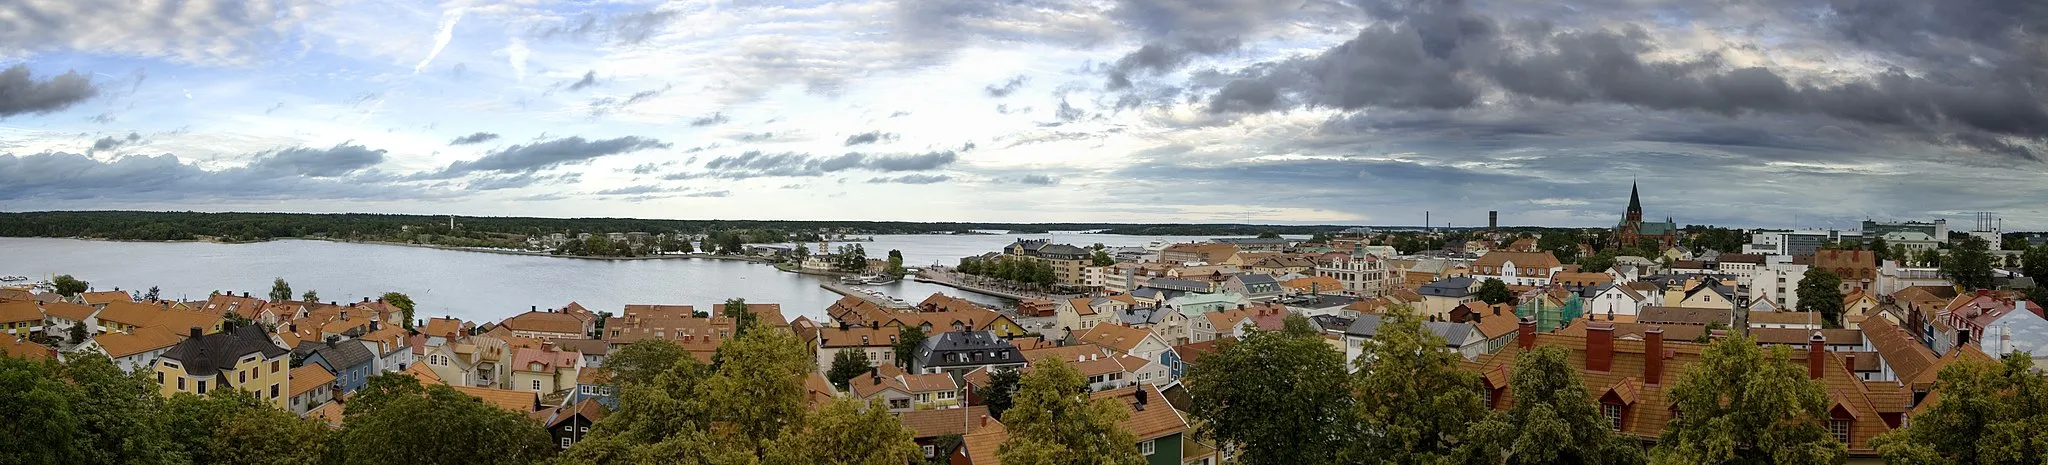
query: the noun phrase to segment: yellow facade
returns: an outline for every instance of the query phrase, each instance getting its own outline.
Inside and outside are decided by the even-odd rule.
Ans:
[[[203,394],[221,388],[224,383],[229,388],[251,392],[274,407],[282,409],[288,408],[289,384],[289,365],[288,354],[266,359],[259,353],[252,353],[240,358],[232,369],[222,371],[212,376],[195,378],[189,375],[184,365],[179,361],[161,357],[155,365],[156,379],[160,386],[160,394],[167,397],[180,392]]]

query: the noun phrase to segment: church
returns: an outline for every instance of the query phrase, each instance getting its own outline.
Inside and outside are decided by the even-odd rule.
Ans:
[[[1677,245],[1678,228],[1670,217],[1661,222],[1644,223],[1642,219],[1643,212],[1637,187],[1632,182],[1630,199],[1624,218],[1613,230],[1614,246],[1619,247],[1635,246],[1646,240],[1655,241],[1663,248],[1669,248]]]

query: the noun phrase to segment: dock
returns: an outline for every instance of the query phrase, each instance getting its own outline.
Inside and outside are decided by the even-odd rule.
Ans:
[[[880,295],[870,293],[865,290],[834,282],[820,283],[820,288],[845,296],[853,296],[884,308],[897,309],[907,309],[915,306],[910,303],[884,294]]]

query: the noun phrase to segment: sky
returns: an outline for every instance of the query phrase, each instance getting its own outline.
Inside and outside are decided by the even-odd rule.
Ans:
[[[1854,228],[1860,220],[1968,220],[1969,212],[1994,211],[2009,230],[2048,228],[2048,1],[2012,0],[1261,0],[539,1],[11,0],[0,3],[0,211],[103,209],[401,213],[511,216],[1030,222],[1232,222],[1398,225],[1481,225],[1493,209],[1504,225],[1611,226],[1620,218],[1632,182],[1641,185],[1646,217],[1725,226]]]

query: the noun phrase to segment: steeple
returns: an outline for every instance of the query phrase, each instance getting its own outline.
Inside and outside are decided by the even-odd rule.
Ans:
[[[1631,194],[1629,204],[1627,208],[1628,213],[1640,214],[1642,210],[1640,202],[1638,190],[1635,182],[1632,181],[1631,188]]]

